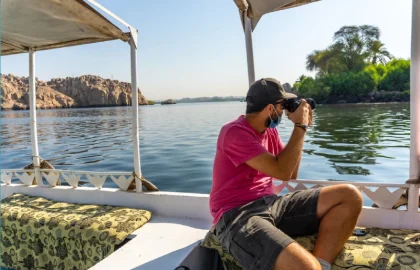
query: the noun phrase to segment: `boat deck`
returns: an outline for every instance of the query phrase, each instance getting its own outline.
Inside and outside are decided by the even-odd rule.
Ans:
[[[110,256],[106,258],[91,268],[92,270],[113,269],[135,269],[144,270],[167,269],[175,269],[187,256],[196,247],[205,236],[211,225],[208,221],[199,219],[193,219],[159,216],[154,215],[151,220],[142,227],[137,230],[131,235],[132,239],[127,243],[117,250]]]
[[[146,192],[142,193],[128,192],[113,188],[103,188],[59,186],[54,187],[42,186],[29,186],[22,184],[1,184],[2,199],[16,193],[20,193],[32,196],[44,197],[51,200],[74,203],[120,206],[151,211],[152,215],[151,220],[128,236],[130,240],[119,246],[116,251],[95,265],[90,269],[174,269],[181,264],[193,269],[207,270],[211,268],[215,261],[216,250],[200,247],[200,243],[206,236],[211,226],[212,219],[208,210],[209,196],[205,194],[201,194],[166,192]],[[360,227],[375,228],[379,226],[384,229],[370,231],[371,237],[364,239],[349,239],[347,248],[342,255],[340,261],[345,262],[333,269],[364,269],[358,268],[361,264],[368,269],[373,269],[377,266],[391,266],[398,263],[401,269],[418,269],[420,265],[419,249],[420,245],[419,233],[420,213],[407,211],[368,207],[364,207],[358,223]],[[309,250],[314,241],[311,239],[299,242]],[[388,192],[386,197],[397,197],[397,190],[392,193]],[[362,189],[366,194],[370,192],[363,183]],[[387,190],[382,187],[373,192],[379,193]],[[413,233],[406,231],[397,231],[403,229],[418,230]],[[295,188],[303,188],[302,181]],[[381,202],[381,196],[374,203]]]

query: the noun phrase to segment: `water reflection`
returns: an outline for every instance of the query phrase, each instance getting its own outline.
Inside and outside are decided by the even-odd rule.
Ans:
[[[307,154],[313,154],[327,158],[332,166],[339,174],[362,175],[370,175],[371,173],[367,165],[378,164],[378,158],[391,160],[397,157],[383,154],[383,149],[395,147],[409,147],[410,123],[408,104],[362,104],[360,105],[348,105],[320,106],[316,112],[315,121],[311,135],[310,144],[319,146],[319,151],[305,150]]]
[[[131,151],[129,144],[131,140],[131,110],[125,107],[118,108],[70,109],[37,111],[38,127],[38,137],[40,153],[43,158],[48,160],[57,168],[70,168],[74,166],[78,168],[84,164],[107,163],[116,146],[126,145],[118,150]],[[1,146],[3,151],[2,156],[2,162],[5,167],[11,166],[17,168],[27,165],[31,160],[26,158],[31,155],[29,116],[28,112],[19,112],[7,111],[2,114]],[[106,170],[107,166],[101,166],[101,170]],[[143,122],[140,117],[139,123]],[[91,168],[96,170],[99,168]]]

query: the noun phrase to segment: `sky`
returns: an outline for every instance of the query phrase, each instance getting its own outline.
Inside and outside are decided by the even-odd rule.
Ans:
[[[96,0],[131,25],[139,30],[138,45],[138,86],[147,99],[154,100],[173,98],[212,96],[245,96],[248,88],[248,82],[245,40],[239,17],[239,13],[233,0],[165,0],[161,1],[131,0]],[[316,49],[324,49],[332,43],[333,34],[343,25],[362,25],[366,24],[378,26],[381,31],[381,40],[393,55],[400,58],[410,58],[411,14],[411,0],[323,0],[318,2],[292,9],[267,14],[261,19],[253,33],[254,56],[256,79],[264,77],[273,77],[283,82],[293,84],[300,75],[314,75],[305,68],[305,57]],[[102,43],[36,52],[36,76],[42,80],[48,80],[52,78],[84,75],[88,74],[130,82],[130,49],[128,44],[121,41],[111,41]],[[1,72],[6,75],[10,73],[21,76],[28,76],[28,54],[1,57]]]

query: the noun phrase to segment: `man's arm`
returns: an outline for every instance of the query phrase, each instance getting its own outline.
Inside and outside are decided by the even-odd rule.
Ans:
[[[288,181],[291,177],[300,160],[300,156],[302,151],[303,144],[305,131],[301,128],[295,127],[289,141],[284,149],[276,156],[274,156],[267,152],[255,157],[251,159],[246,162],[249,166],[265,174],[280,180]]]
[[[292,174],[290,179],[297,179],[298,177],[298,173],[301,161],[302,153],[303,152],[301,152],[298,162],[295,169]]]
[[[280,180],[287,181],[294,177],[297,177],[298,170],[301,157],[304,140],[305,130],[299,127],[294,127],[292,134],[285,148],[276,156],[274,156],[269,153],[264,153],[247,161],[246,164],[255,169],[267,175]],[[312,112],[309,106],[305,100],[302,100],[302,103],[295,112],[288,115],[289,118],[292,122],[305,124],[309,126],[312,124]]]

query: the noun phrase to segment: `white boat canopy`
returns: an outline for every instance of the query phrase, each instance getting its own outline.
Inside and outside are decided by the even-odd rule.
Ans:
[[[239,10],[241,20],[245,33],[246,50],[247,56],[248,72],[249,86],[255,82],[255,75],[254,62],[253,51],[252,32],[255,28],[258,22],[264,14],[295,7],[319,1],[321,0],[234,0]]]
[[[137,60],[137,30],[132,27],[114,14],[93,0],[1,0],[1,55],[10,55],[29,52],[29,101],[31,125],[32,158],[34,166],[36,183],[43,186],[40,170],[40,158],[38,147],[36,113],[35,52],[37,51],[113,40],[121,40],[130,44],[131,59],[132,113],[132,129],[134,164],[133,175],[139,193],[141,189],[141,176],[139,141],[138,122]],[[103,16],[98,10],[106,14],[128,28],[126,33]],[[96,6],[97,10],[92,7]]]
[[[1,55],[7,55],[28,52],[31,47],[35,51],[92,43],[119,39],[127,42],[130,38],[129,33],[125,33],[85,2],[81,0],[2,0],[1,5],[2,34],[1,37]]]
[[[277,11],[291,8],[310,3],[315,2],[321,0],[233,0],[239,9],[241,18],[243,25],[245,25],[244,20],[244,11],[247,15],[247,17],[251,19],[252,30],[254,30],[258,22],[264,14]]]

